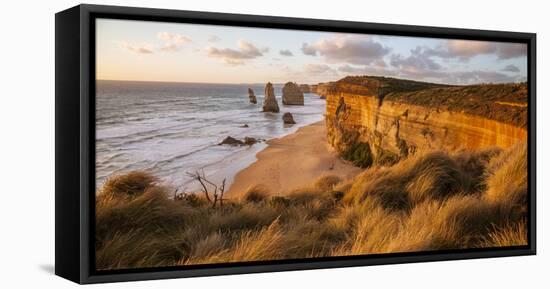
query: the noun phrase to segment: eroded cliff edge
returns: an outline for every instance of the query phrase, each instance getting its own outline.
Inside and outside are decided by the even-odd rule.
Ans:
[[[347,77],[323,87],[323,95],[327,98],[326,118],[328,141],[343,157],[354,161],[358,166],[367,167],[374,163],[392,163],[419,151],[440,149],[450,151],[462,149],[477,149],[496,146],[505,148],[527,140],[527,88],[525,83],[497,84],[486,84],[463,86],[454,86],[380,77],[360,76],[362,77]]]

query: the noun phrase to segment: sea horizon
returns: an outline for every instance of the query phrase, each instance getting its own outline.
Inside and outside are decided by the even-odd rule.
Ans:
[[[230,82],[224,83],[226,82],[197,82],[181,81],[147,80],[126,80],[104,79],[97,79],[96,82],[124,82],[129,83],[134,82],[141,83],[176,84],[201,84],[210,85],[208,84],[217,85],[264,85],[269,82],[270,82],[274,85],[283,85],[289,81],[285,82],[275,82],[269,81],[263,82],[235,82],[237,83]],[[322,82],[317,82],[313,83],[297,83],[302,84],[313,85]]]

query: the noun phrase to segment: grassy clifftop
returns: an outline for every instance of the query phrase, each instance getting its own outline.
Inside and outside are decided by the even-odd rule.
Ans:
[[[435,110],[445,110],[476,115],[521,127],[527,127],[527,91],[527,83],[486,84],[466,85],[461,86],[429,83],[384,77],[368,76],[349,76],[333,83],[329,91],[333,93],[341,92],[378,97],[380,102],[387,101],[405,103],[433,108]]]
[[[200,195],[189,195],[179,198],[171,198],[173,190],[164,186],[155,177],[143,172],[135,172],[110,178],[98,192],[96,203],[96,261],[98,269],[130,268],[316,257],[486,247],[525,245],[527,241],[526,220],[527,178],[526,145],[518,145],[507,150],[489,149],[472,152],[445,153],[436,151],[410,157],[390,167],[371,167],[352,180],[345,181],[333,176],[323,176],[310,186],[279,197],[267,187],[259,185],[243,192],[241,197],[224,201],[223,206],[214,207]]]

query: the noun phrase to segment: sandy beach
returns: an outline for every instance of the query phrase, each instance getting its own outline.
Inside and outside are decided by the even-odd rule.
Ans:
[[[285,194],[295,189],[308,186],[321,176],[326,175],[335,175],[344,178],[350,178],[356,175],[360,169],[339,158],[337,154],[327,143],[325,122],[321,121],[301,128],[294,133],[281,138],[268,140],[268,147],[256,155],[257,161],[241,171],[236,175],[233,183],[227,192],[227,196],[232,197],[237,196],[252,186],[262,184],[270,188],[272,194]]]

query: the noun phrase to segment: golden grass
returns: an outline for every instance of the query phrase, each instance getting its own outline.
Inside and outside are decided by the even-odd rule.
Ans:
[[[528,240],[527,233],[527,226],[525,221],[521,221],[516,223],[506,225],[500,228],[497,228],[487,236],[482,244],[482,247],[499,247],[516,246],[519,244],[527,244]]]
[[[256,203],[264,201],[268,197],[269,193],[269,188],[264,185],[259,184],[249,188],[244,194],[242,198],[246,202]]]
[[[332,175],[326,175],[321,177],[315,182],[314,187],[317,189],[321,191],[327,191],[331,190],[343,180],[340,177]]]
[[[464,151],[455,153],[433,152],[410,157],[390,167],[372,167],[365,170],[353,180],[343,180],[334,176],[322,176],[309,187],[298,189],[284,196],[273,196],[267,187],[260,185],[252,187],[238,198],[225,201],[223,207],[214,208],[200,196],[172,200],[169,196],[170,189],[162,186],[155,177],[139,171],[110,178],[98,193],[96,205],[96,262],[99,269],[130,268],[317,257],[484,247],[527,245],[527,228],[525,223],[527,210],[527,150],[523,143],[507,150],[491,149],[476,152]]]

